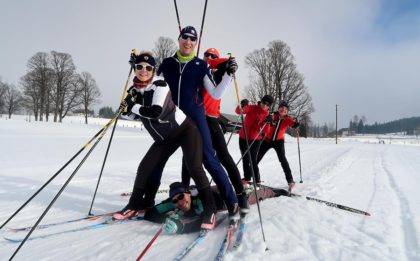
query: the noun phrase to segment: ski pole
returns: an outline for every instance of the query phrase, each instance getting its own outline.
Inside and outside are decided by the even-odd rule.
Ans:
[[[246,150],[241,157],[236,164],[237,167],[238,165],[241,161],[242,161],[244,157],[248,152],[254,143],[257,139],[255,139],[249,144],[249,148],[246,149]],[[257,137],[261,134],[264,129],[264,127],[265,127],[267,123],[266,122],[260,130]]]
[[[182,29],[181,26],[179,15],[177,4],[176,0],[174,0],[174,3],[176,14],[177,19],[179,30],[180,33]]]
[[[297,136],[298,153],[299,163],[300,179],[300,183],[303,183],[302,177],[301,162],[300,144],[299,137],[299,132],[300,131],[296,130]]]
[[[230,142],[233,135],[234,131],[232,131],[229,138],[227,142],[227,145],[225,146],[228,146]],[[227,55],[229,55],[229,60],[232,56],[232,53],[230,52],[228,52]],[[241,118],[241,115],[242,114],[238,115],[237,119],[237,123]],[[234,130],[236,129],[236,125],[235,124]],[[235,90],[235,94],[239,95],[236,93],[236,92]],[[241,127],[243,127],[242,125]],[[238,97],[239,99],[239,96]]]
[[[293,197],[303,197],[307,200],[322,203],[330,207],[332,207],[347,211],[355,213],[360,214],[367,216],[371,216],[371,214],[365,211],[364,211],[346,206],[339,204],[323,200],[307,196],[304,196],[297,194],[292,193],[290,196]]]
[[[259,217],[260,224],[262,236],[264,242],[266,245],[266,242],[264,230],[262,220],[261,211],[258,199],[257,191],[256,180],[255,174],[253,168],[252,159],[251,155],[249,151],[250,145],[249,147],[248,135],[246,129],[247,128],[244,128],[244,132],[247,145],[248,152],[248,156],[250,164],[251,171],[253,178],[253,184],[255,196],[257,200],[256,200]],[[235,74],[233,74],[233,78],[235,87],[237,101],[240,108],[240,111],[242,126],[244,122],[243,112],[241,104],[240,105],[239,89]],[[268,250],[267,246],[265,250]]]
[[[115,118],[113,118],[98,131],[87,143],[80,148],[78,152],[71,157],[54,175],[35,192],[32,196],[13,213],[0,227],[0,229],[2,228],[19,213],[22,209],[40,193],[44,188],[62,172],[79,154],[89,146],[92,141],[93,141],[106,129],[115,121]]]
[[[228,139],[226,147],[227,146],[228,146],[230,142],[234,132],[235,131],[232,131]],[[240,115],[238,115],[237,120],[238,122],[240,118]],[[234,130],[236,129],[236,125],[235,124]]]
[[[9,260],[12,260],[36,228],[48,212],[52,206],[64,190],[75,175],[80,168],[103,137],[105,135],[107,128],[108,130],[109,124],[106,128],[100,135],[93,145],[73,172],[60,189],[58,193],[55,195],[53,199],[38,219],[24,239],[18,247],[10,258]]]
[[[150,248],[155,241],[162,232],[163,230],[163,226],[161,226],[154,236],[149,242],[137,258],[136,261],[140,261],[142,258]]]
[[[197,49],[197,53],[196,55],[198,58],[199,54],[199,53],[201,41],[204,25],[206,13],[207,5],[208,0],[205,0],[204,10],[203,13],[201,26],[199,40]]]
[[[101,168],[97,183],[95,189],[91,204],[88,213],[88,215],[92,215],[92,210],[93,206],[96,196],[105,165],[109,151],[113,138],[119,115],[121,114],[121,113],[120,109],[117,114],[116,119],[113,126],[109,141],[107,147],[106,151]],[[129,72],[123,91],[120,101],[120,105],[122,102],[127,91],[127,88],[133,71],[133,67],[130,63],[130,68]],[[130,56],[130,61],[133,60],[136,53],[136,49],[132,49]]]

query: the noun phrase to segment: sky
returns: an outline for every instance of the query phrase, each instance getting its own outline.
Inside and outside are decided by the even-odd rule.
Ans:
[[[241,90],[245,90],[249,80],[249,72],[244,60],[245,56],[254,50],[266,47],[271,40],[282,40],[288,44],[296,60],[297,68],[303,75],[315,108],[312,118],[315,123],[335,122],[335,104],[339,109],[339,127],[346,127],[353,115],[366,116],[368,123],[388,121],[404,117],[420,116],[420,1],[406,0],[369,1],[305,0],[230,0],[209,0],[202,40],[201,55],[206,48],[216,47],[224,54],[231,52],[237,57],[239,64],[238,77]],[[21,76],[25,74],[28,59],[37,52],[48,52],[52,50],[70,53],[79,72],[88,71],[93,75],[102,93],[101,102],[97,107],[108,105],[116,108],[129,70],[128,59],[131,49],[151,50],[160,35],[177,39],[178,29],[173,0],[138,1],[86,0],[60,1],[46,0],[28,0],[12,1],[0,0],[0,76],[2,80],[17,85]],[[205,0],[177,0],[182,25],[192,25],[199,29]],[[227,91],[222,101],[222,112],[232,113],[236,103],[233,88]]]

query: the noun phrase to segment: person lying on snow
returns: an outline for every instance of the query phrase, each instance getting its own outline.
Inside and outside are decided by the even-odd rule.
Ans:
[[[176,234],[196,232],[200,230],[200,222],[203,211],[203,205],[201,199],[196,195],[197,193],[196,189],[187,190],[181,182],[175,182],[170,185],[169,198],[147,210],[144,215],[144,219],[150,221],[158,223],[163,223],[163,229],[166,234]],[[263,200],[263,199],[289,195],[288,191],[281,189],[276,189],[268,187],[263,188],[258,190],[257,193],[259,200]],[[212,192],[216,202],[217,211],[223,211],[227,210],[226,206],[221,196],[216,187],[212,187]],[[255,194],[253,192],[248,199],[250,204],[255,204],[256,202]]]

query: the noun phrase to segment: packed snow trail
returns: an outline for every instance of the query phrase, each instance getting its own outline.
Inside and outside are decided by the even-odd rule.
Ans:
[[[419,246],[420,236],[420,146],[415,146],[412,141],[410,146],[370,143],[356,137],[352,141],[340,140],[337,146],[332,139],[301,139],[303,184],[297,183],[295,193],[338,203],[370,212],[372,216],[368,217],[328,207],[322,204],[301,199],[282,197],[261,201],[261,209],[269,250],[264,252],[256,207],[252,206],[247,218],[247,227],[240,247],[227,254],[224,260],[420,260]],[[25,122],[22,117],[10,120],[0,119],[0,223],[4,220],[55,172],[101,125],[92,124],[87,125],[76,123],[74,117],[66,118],[64,123]],[[143,220],[142,221],[65,234],[28,241],[18,254],[15,260],[78,260],[134,260],[160,226]],[[94,207],[93,212],[99,214],[121,209],[127,202],[128,198],[119,196],[122,192],[131,191],[138,163],[152,142],[148,134],[138,128],[121,127],[127,122],[121,121],[117,129]],[[79,218],[86,216],[107,143],[101,143],[45,218],[44,224]],[[30,226],[75,166],[74,164],[65,171],[6,227]],[[160,235],[143,260],[171,260],[193,239],[193,235]],[[223,225],[208,233],[205,243],[195,247],[184,260],[214,260],[226,230]],[[265,156],[260,165],[262,179],[265,185],[276,187],[286,187],[286,181],[273,149]],[[167,188],[171,182],[180,180],[181,154],[179,150],[168,162],[162,181],[162,188]],[[299,176],[299,169],[296,139],[286,136],[286,154],[296,181]],[[3,240],[8,230],[0,230],[0,260],[7,260],[17,245]],[[236,134],[229,147],[235,160],[241,158]],[[163,200],[167,195],[159,192],[157,200]],[[75,229],[78,224],[67,224]]]

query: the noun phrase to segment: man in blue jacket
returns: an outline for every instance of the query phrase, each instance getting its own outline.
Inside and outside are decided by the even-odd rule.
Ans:
[[[201,134],[203,141],[203,163],[215,182],[227,206],[231,219],[235,219],[239,218],[238,211],[238,200],[234,191],[230,183],[226,172],[221,165],[212,146],[212,142],[205,115],[202,96],[202,88],[205,88],[212,97],[216,99],[220,99],[224,91],[229,85],[232,79],[232,75],[237,71],[237,64],[234,58],[230,59],[226,67],[226,72],[223,76],[221,82],[216,86],[206,62],[196,56],[195,49],[197,42],[197,33],[193,26],[187,26],[181,30],[178,40],[179,44],[179,49],[174,56],[170,57],[164,59],[158,70],[158,75],[162,75],[170,88],[173,100],[180,109],[195,122]]]

